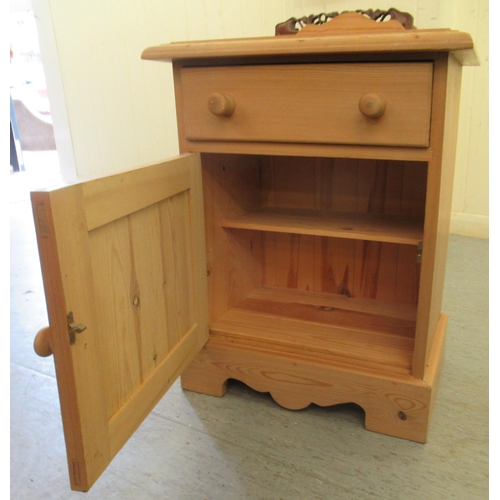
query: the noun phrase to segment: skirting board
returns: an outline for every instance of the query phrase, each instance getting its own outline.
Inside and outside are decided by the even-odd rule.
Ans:
[[[450,233],[479,238],[488,239],[489,237],[489,217],[480,215],[451,212]]]

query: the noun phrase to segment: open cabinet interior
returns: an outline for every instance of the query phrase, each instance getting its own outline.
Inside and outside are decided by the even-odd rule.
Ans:
[[[207,247],[210,334],[263,344],[272,344],[274,349],[303,356],[325,356],[331,363],[400,374],[411,374],[416,324],[420,274],[419,252],[423,236],[427,175],[427,162],[281,156],[260,156],[204,153],[202,159],[205,223]]]

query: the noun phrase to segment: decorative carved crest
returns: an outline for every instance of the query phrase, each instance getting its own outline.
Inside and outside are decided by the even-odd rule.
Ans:
[[[361,14],[367,18],[380,23],[393,20],[399,22],[404,29],[415,29],[413,22],[413,17],[410,13],[401,12],[393,7],[387,10],[374,9],[325,13],[314,15],[305,16],[300,18],[291,18],[284,22],[277,25],[275,29],[275,35],[283,35],[296,34],[303,28],[309,25],[322,25],[343,14],[350,13],[354,13]]]

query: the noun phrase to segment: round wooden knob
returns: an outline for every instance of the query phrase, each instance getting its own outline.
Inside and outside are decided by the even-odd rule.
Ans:
[[[375,93],[367,93],[360,98],[359,103],[359,109],[362,114],[367,117],[372,118],[377,118],[383,115],[385,111],[386,107],[386,102],[384,98]]]
[[[50,327],[44,327],[39,331],[35,337],[34,344],[34,349],[37,355],[43,357],[47,357],[53,354],[50,344]]]
[[[213,93],[208,100],[208,108],[214,115],[219,116],[231,116],[235,110],[236,104],[235,99],[229,94]]]

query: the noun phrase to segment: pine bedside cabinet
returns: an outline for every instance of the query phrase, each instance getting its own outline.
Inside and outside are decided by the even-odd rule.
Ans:
[[[366,429],[425,443],[442,366],[447,318],[441,307],[450,214],[462,64],[476,63],[471,36],[452,30],[406,30],[396,20],[380,23],[350,12],[319,26],[307,26],[295,36],[166,44],[144,50],[143,60],[172,61],[181,155],[162,163],[62,187],[31,193],[50,325],[36,335],[35,350],[41,355],[54,355],[72,489],[87,491],[179,375],[184,389],[222,397],[228,379],[238,379],[257,391],[269,392],[276,402],[288,409],[353,402],[364,408]]]

